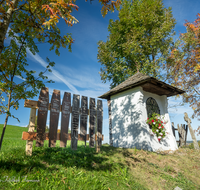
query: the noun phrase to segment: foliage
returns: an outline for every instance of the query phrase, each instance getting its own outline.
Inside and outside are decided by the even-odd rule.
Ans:
[[[196,19],[193,23],[186,21],[185,25],[187,32],[180,34],[179,38],[176,43],[174,48],[171,52],[171,54],[168,59],[166,66],[167,74],[167,80],[173,85],[182,89],[187,92],[182,95],[184,103],[189,103],[194,111],[192,118],[196,117],[200,120],[200,63],[199,65],[200,59],[200,46],[199,48],[200,42],[200,14],[198,14]]]
[[[57,147],[53,148],[48,148],[48,141],[45,140],[44,147],[35,147],[35,142],[33,148],[33,156],[25,156],[25,151],[26,141],[21,140],[22,131],[27,131],[27,128],[12,126],[8,125],[5,137],[4,145],[0,154],[0,168],[1,172],[0,181],[0,189],[84,189],[100,189],[98,190],[109,189],[134,189],[138,190],[147,189],[173,189],[178,186],[182,189],[199,189],[200,185],[199,160],[200,153],[193,149],[183,148],[171,154],[163,153],[161,154],[142,150],[117,148],[106,145],[102,145],[100,154],[96,154],[94,148],[89,148],[88,143],[85,149],[84,142],[78,142],[78,146],[77,151],[71,150],[69,140],[66,148],[59,148],[59,141],[57,141]],[[36,180],[34,183],[28,180]],[[1,130],[4,125],[0,125]],[[4,182],[6,177],[8,181]]]
[[[197,126],[199,127],[195,130],[193,131],[197,133],[197,136],[200,135],[200,126]]]
[[[166,130],[164,126],[165,123],[166,125],[166,123],[162,121],[161,116],[159,114],[153,113],[151,117],[149,119],[148,117],[146,123],[149,124],[153,133],[154,134],[156,135],[160,143],[160,140],[164,138],[166,135]]]
[[[62,36],[60,30],[57,25],[59,19],[63,19],[67,25],[71,26],[79,21],[71,15],[73,10],[78,10],[78,6],[75,4],[75,0],[29,0],[25,1],[21,0],[2,0],[0,3],[0,79],[0,114],[6,114],[6,117],[2,135],[0,141],[0,150],[9,116],[15,117],[10,112],[11,107],[18,109],[19,105],[18,101],[22,99],[33,98],[41,87],[45,86],[45,82],[53,82],[50,80],[46,81],[47,77],[43,74],[46,72],[51,72],[51,68],[55,63],[47,59],[48,64],[45,71],[41,72],[37,76],[35,71],[29,69],[28,64],[26,59],[28,50],[34,55],[38,50],[36,43],[50,43],[50,50],[55,50],[56,55],[60,55],[59,50],[60,47],[66,48],[67,46],[70,52],[73,41],[70,33]],[[120,0],[113,1],[107,0],[99,0],[103,5],[103,14],[105,15],[109,9],[112,11],[115,7],[119,6]],[[8,103],[4,105],[5,95],[8,99]],[[22,82],[17,82],[16,77],[22,79]],[[9,45],[5,46],[5,41],[6,37]]]
[[[125,80],[130,76],[136,73],[137,70],[143,73],[159,78],[161,77],[162,73],[159,69],[164,64],[173,41],[172,37],[173,35],[173,29],[175,25],[175,20],[172,14],[171,8],[165,8],[161,0],[123,0],[119,11],[118,20],[110,20],[109,23],[108,30],[110,33],[106,42],[100,41],[98,43],[98,59],[102,66],[100,73],[102,82],[111,81],[111,89]]]
[[[78,10],[78,6],[75,4],[76,0],[41,0],[29,0],[25,1],[21,0],[11,0],[13,1],[5,0],[0,1],[0,17],[1,21],[0,32],[0,54],[3,50],[4,44],[4,40],[7,32],[11,33],[22,33],[26,30],[28,31],[28,35],[32,36],[33,39],[36,39],[40,42],[47,42],[52,45],[50,49],[51,50],[55,48],[56,54],[60,54],[58,50],[60,46],[65,47],[68,45],[70,50],[72,41],[71,34],[60,36],[60,31],[57,24],[61,18],[64,20],[67,25],[71,26],[79,21],[72,15],[73,9]],[[101,11],[104,17],[108,11],[114,11],[115,8],[119,7],[121,0],[110,1],[112,0],[100,0],[100,2],[103,6]]]

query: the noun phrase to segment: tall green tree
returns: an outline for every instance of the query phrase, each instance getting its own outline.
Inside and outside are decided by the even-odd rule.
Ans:
[[[130,76],[136,73],[137,70],[145,74],[159,78],[162,76],[161,68],[168,56],[173,40],[175,21],[172,14],[171,8],[165,8],[161,0],[123,0],[119,11],[118,20],[110,20],[108,28],[109,34],[106,42],[100,41],[98,43],[98,59],[102,66],[100,73],[102,82],[111,81],[111,89],[125,80]]]

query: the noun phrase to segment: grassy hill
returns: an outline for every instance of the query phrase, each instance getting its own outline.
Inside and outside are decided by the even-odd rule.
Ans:
[[[46,140],[43,148],[33,146],[33,155],[30,157],[25,155],[25,147],[26,141],[21,141],[22,132],[28,129],[14,126],[7,126],[2,149],[0,152],[0,189],[62,189],[75,189],[73,190],[85,189],[90,190],[95,189],[99,190],[104,189],[110,190],[135,189],[164,189],[168,190],[177,187],[188,190],[195,189],[200,189],[200,153],[190,148],[182,148],[172,154],[162,153],[155,153],[142,150],[132,149],[124,149],[111,147],[108,145],[101,146],[101,153],[96,154],[94,148],[84,147],[81,141],[76,152],[70,149],[70,141],[67,142],[67,148],[47,148],[48,142]],[[3,125],[0,125],[0,134],[1,134]],[[59,146],[59,140],[56,145]]]

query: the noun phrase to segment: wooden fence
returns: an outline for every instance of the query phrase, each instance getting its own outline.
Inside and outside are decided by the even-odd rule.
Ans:
[[[178,146],[180,147],[184,145],[186,145],[188,130],[188,125],[182,124],[179,126],[179,124],[177,124],[177,128],[174,127],[174,122],[172,122],[172,129],[174,137],[176,138],[175,133],[176,129],[178,131],[179,139],[179,141],[176,141],[180,144]]]
[[[26,155],[32,155],[33,140],[36,140],[36,147],[42,147],[44,143],[44,140],[49,140],[49,147],[56,147],[56,140],[60,140],[60,147],[66,147],[67,143],[67,140],[71,140],[71,148],[76,151],[78,139],[80,141],[84,141],[86,146],[86,141],[89,141],[89,147],[93,148],[94,147],[96,148],[96,152],[100,152],[100,146],[102,145],[103,137],[102,133],[103,115],[103,111],[102,100],[97,100],[97,107],[95,104],[95,99],[90,97],[88,110],[88,97],[84,96],[81,97],[81,108],[80,105],[80,95],[73,94],[73,101],[71,107],[71,93],[66,92],[65,91],[61,106],[60,99],[60,90],[54,90],[51,99],[51,103],[49,103],[49,93],[48,88],[42,88],[39,97],[38,101],[28,100],[25,101],[24,107],[31,108],[28,132],[23,132],[22,136],[22,140],[27,140],[26,149]],[[50,110],[50,120],[49,133],[45,133],[46,125],[48,110]],[[61,113],[61,129],[60,133],[57,133],[60,111]],[[38,108],[37,121],[37,132],[34,132],[35,126],[36,111]],[[71,134],[68,132],[70,116],[71,114]],[[89,134],[87,134],[88,114],[89,116]],[[79,122],[80,124],[80,134],[78,134]]]

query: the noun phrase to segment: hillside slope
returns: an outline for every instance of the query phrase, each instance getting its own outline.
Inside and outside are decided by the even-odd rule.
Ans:
[[[27,128],[23,128],[15,126],[8,126],[6,130],[5,136],[2,149],[0,153],[0,169],[1,173],[0,180],[0,189],[76,189],[110,189],[114,190],[129,189],[167,189],[165,190],[173,189],[178,186],[183,189],[200,189],[200,153],[191,148],[182,148],[172,154],[162,153],[155,153],[142,150],[132,149],[124,149],[111,147],[108,145],[101,146],[101,153],[96,154],[94,148],[84,147],[82,142],[80,142],[77,151],[72,151],[70,147],[70,141],[67,142],[67,148],[48,148],[48,141],[45,142],[44,147],[35,147],[34,141],[33,154],[31,157],[25,155],[25,147],[26,141],[21,141],[22,131],[27,131]],[[0,125],[0,135],[2,131],[2,125]],[[59,146],[59,140],[56,145]]]

